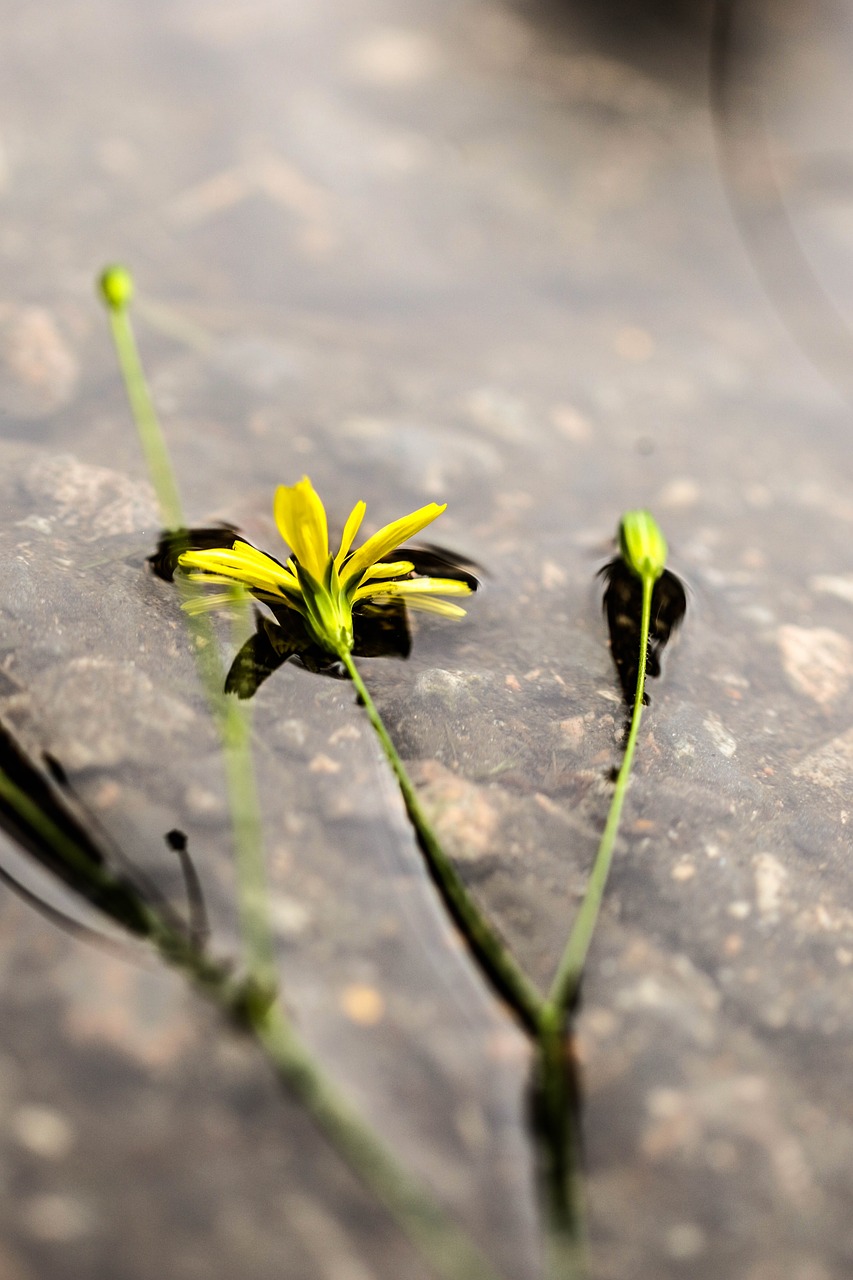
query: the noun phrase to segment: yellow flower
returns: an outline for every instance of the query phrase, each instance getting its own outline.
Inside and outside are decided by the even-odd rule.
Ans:
[[[283,605],[302,614],[309,635],[324,649],[338,656],[353,649],[353,610],[399,598],[409,606],[455,618],[465,616],[463,608],[435,597],[470,594],[469,583],[450,578],[416,576],[413,563],[405,559],[389,562],[384,558],[427,526],[446,509],[433,502],[377,531],[354,552],[351,548],[365,513],[365,504],[359,500],[348,517],[337,553],[330,552],[326,510],[307,476],[296,484],[277,488],[274,501],[275,524],[292,553],[285,565],[238,538],[230,548],[183,552],[178,562],[192,581],[218,585],[242,584],[257,598],[275,607]],[[231,594],[221,593],[188,601],[183,607],[195,613],[229,603]]]

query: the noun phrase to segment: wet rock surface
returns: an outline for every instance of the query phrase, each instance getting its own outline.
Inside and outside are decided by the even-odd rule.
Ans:
[[[461,624],[417,620],[410,661],[364,660],[363,671],[459,868],[538,983],[550,980],[605,817],[625,721],[595,581],[621,510],[646,505],[658,515],[689,593],[687,617],[651,690],[614,870],[576,1019],[594,1280],[846,1280],[852,1267],[853,1121],[847,1078],[853,1038],[851,471],[849,390],[826,309],[848,315],[853,291],[843,152],[853,46],[842,5],[743,7],[725,67],[729,133],[720,140],[708,103],[709,14],[702,5],[626,17],[604,7],[439,0],[239,6],[196,0],[119,10],[96,2],[0,7],[0,190],[2,194],[0,345],[0,715],[35,758],[57,756],[81,800],[138,869],[184,910],[186,888],[166,832],[185,831],[221,955],[238,949],[222,765],[173,588],[145,571],[158,523],[91,282],[114,253],[136,268],[142,344],[192,522],[230,519],[275,553],[271,490],[307,470],[337,522],[364,496],[371,528],[433,498],[450,502],[435,537],[484,567],[484,586]],[[419,1277],[426,1269],[244,1043],[173,975],[142,957],[90,951],[3,890],[0,902],[2,1172],[0,1271],[11,1276]],[[382,757],[346,684],[284,666],[254,699],[254,729],[281,979],[302,1035],[360,1111],[512,1278],[539,1275],[540,1257],[526,1108],[529,1061],[524,1039],[480,980],[439,908]],[[779,231],[782,206],[818,288],[808,291]],[[770,201],[764,171],[769,136],[782,190]],[[757,93],[768,134],[742,106]]]

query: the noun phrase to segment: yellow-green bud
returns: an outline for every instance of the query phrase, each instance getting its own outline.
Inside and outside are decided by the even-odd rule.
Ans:
[[[132,300],[134,292],[134,284],[132,275],[127,269],[119,265],[111,265],[104,270],[99,279],[99,287],[102,298],[108,307],[113,310],[120,310],[126,308]]]
[[[656,581],[664,571],[667,555],[667,546],[666,541],[656,521],[648,511],[638,510],[625,513],[620,523],[619,538],[621,555],[628,567],[640,578]]]

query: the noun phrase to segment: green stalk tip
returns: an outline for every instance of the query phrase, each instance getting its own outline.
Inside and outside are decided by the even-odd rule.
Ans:
[[[128,269],[118,264],[113,264],[104,269],[98,280],[98,288],[103,301],[110,310],[119,311],[128,307],[133,299],[134,291],[134,283],[132,275]]]

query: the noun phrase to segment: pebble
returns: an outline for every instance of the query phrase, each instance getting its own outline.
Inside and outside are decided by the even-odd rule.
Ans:
[[[32,1197],[22,1205],[21,1222],[24,1229],[31,1236],[46,1243],[69,1244],[90,1234],[94,1226],[94,1218],[87,1206],[80,1199],[64,1194],[43,1194]]]
[[[848,689],[853,671],[853,646],[844,636],[828,628],[805,628],[786,624],[778,629],[777,639],[784,671],[794,689],[810,698],[827,710]]]
[[[759,914],[766,919],[778,918],[782,892],[788,877],[787,870],[772,853],[760,853],[753,859],[756,893],[756,900]]]
[[[808,780],[819,786],[831,789],[847,786],[853,776],[853,728],[841,734],[805,756],[793,770],[794,776]]]
[[[17,308],[4,308],[0,313],[0,412],[26,419],[38,419],[55,412],[70,402],[76,393],[80,372],[78,360],[61,331],[56,318],[44,308],[28,306]]]
[[[341,991],[340,1002],[341,1009],[350,1020],[362,1026],[376,1026],[385,1015],[385,1002],[380,992],[373,987],[363,984],[350,984]]]
[[[35,1154],[48,1159],[60,1159],[68,1153],[73,1144],[74,1136],[71,1126],[62,1114],[47,1107],[32,1105],[26,1105],[16,1109],[11,1118],[11,1129],[20,1145]]]
[[[728,759],[732,758],[737,752],[737,743],[734,737],[726,730],[717,716],[711,713],[704,720],[704,727],[711,739],[717,751],[723,756]]]
[[[666,1232],[665,1241],[666,1251],[670,1257],[677,1261],[688,1261],[694,1259],[704,1251],[707,1241],[705,1234],[699,1226],[693,1223],[686,1222],[674,1225]]]

